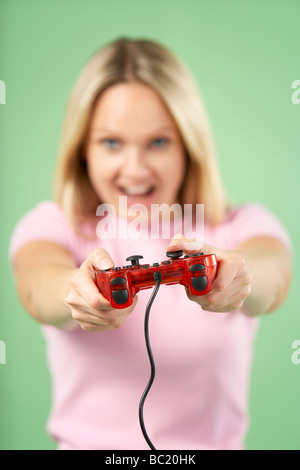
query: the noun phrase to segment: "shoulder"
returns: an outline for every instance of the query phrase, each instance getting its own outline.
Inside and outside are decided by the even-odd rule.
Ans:
[[[68,220],[66,215],[57,203],[53,201],[42,201],[38,203],[31,209],[24,214],[16,224],[15,231],[20,231],[21,227],[23,231],[30,232],[39,231],[40,233],[48,231],[51,233],[63,229],[66,231],[72,232],[72,226]]]
[[[67,218],[65,214],[61,208],[55,201],[49,200],[43,200],[45,201],[41,201],[35,205],[32,209],[25,214],[25,216],[30,215],[38,218],[41,217],[41,218],[49,216],[55,216],[62,219],[63,220],[67,220]]]
[[[69,248],[75,235],[72,227],[62,209],[52,200],[40,202],[30,210],[25,213],[16,224],[13,231],[10,242],[10,255],[12,258],[20,248],[26,244],[33,241],[42,240],[54,241]]]
[[[246,203],[240,205],[234,206],[229,208],[226,214],[224,221],[225,224],[234,224],[238,220],[251,217],[256,219],[262,217],[270,217],[271,213],[263,204],[257,203]]]
[[[38,202],[33,208],[23,215],[14,228],[10,241],[9,250],[9,255],[10,261],[13,261],[14,256],[21,247],[28,243],[41,240],[54,242],[65,247],[71,252],[78,266],[82,263],[89,253],[99,246],[99,240],[94,234],[96,229],[88,222],[80,227],[81,230],[77,230],[72,224],[67,215],[59,205],[55,201],[49,200]]]
[[[283,243],[290,249],[291,247],[291,243],[289,235],[286,228],[281,220],[279,216],[262,204],[254,202],[256,203],[249,203],[236,206],[229,209],[223,222],[215,230],[215,235],[218,239],[219,243],[223,244],[223,247],[229,249],[233,249],[248,239],[255,237],[265,236],[275,238],[279,240]]]

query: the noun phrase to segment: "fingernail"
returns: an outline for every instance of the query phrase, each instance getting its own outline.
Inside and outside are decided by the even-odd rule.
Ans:
[[[182,234],[175,234],[169,245],[170,246],[172,246],[178,244],[178,243],[183,241],[184,237]]]
[[[191,239],[193,240],[188,240],[186,243],[186,249],[189,250],[201,250],[203,245],[202,243],[197,240],[195,240]]]
[[[183,234],[178,234],[174,235],[173,239],[181,240],[185,238]]]
[[[105,258],[100,261],[100,265],[101,269],[109,269],[113,266],[113,262],[108,258]]]

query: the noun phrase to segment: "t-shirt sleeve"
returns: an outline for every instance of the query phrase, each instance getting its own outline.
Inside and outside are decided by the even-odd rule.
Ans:
[[[233,210],[229,216],[228,231],[227,235],[231,238],[232,248],[236,247],[247,240],[254,237],[267,236],[277,239],[285,245],[289,251],[292,251],[292,245],[290,237],[286,229],[283,224],[275,215],[262,205],[258,204],[246,204]]]
[[[9,249],[9,259],[11,264],[13,265],[14,259],[20,248],[31,242],[41,240],[49,241],[57,243],[67,248],[72,254],[74,250],[74,233],[64,213],[56,203],[51,201],[43,201],[38,204],[21,218],[14,229],[11,237]]]

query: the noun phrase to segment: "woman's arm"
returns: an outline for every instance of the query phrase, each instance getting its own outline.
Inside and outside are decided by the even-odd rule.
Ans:
[[[251,293],[242,306],[242,311],[249,315],[255,315],[272,312],[280,306],[286,297],[291,283],[291,256],[287,248],[278,240],[267,237],[259,237],[250,239],[239,246],[237,250],[245,260],[252,274]]]
[[[35,319],[40,322],[60,327],[64,327],[72,321],[71,312],[65,301],[69,287],[70,281],[76,270],[74,261],[70,253],[63,247],[57,244],[46,241],[36,241],[27,244],[18,251],[15,257],[14,264],[14,269],[17,289],[20,300],[26,311]]]
[[[76,268],[74,260],[70,252],[62,246],[48,241],[38,241],[29,243],[20,249],[15,257],[14,267],[17,289],[21,303],[31,316],[41,323],[49,324],[61,328],[67,328],[78,323],[85,331],[103,331],[120,327],[135,306],[137,298],[131,307],[121,310],[113,309],[109,303],[100,293],[94,281],[95,277],[95,270],[112,267],[113,262],[108,253],[102,249],[98,249],[91,253],[83,263],[80,268]]]
[[[286,247],[279,241],[270,237],[257,237],[250,239],[239,246],[234,250],[222,250],[202,244],[196,240],[190,240],[175,236],[167,250],[183,250],[189,253],[195,253],[199,251],[206,253],[215,253],[218,260],[218,270],[216,278],[213,283],[211,292],[203,296],[192,296],[188,294],[189,298],[201,305],[204,310],[215,312],[228,312],[239,309],[249,316],[254,316],[270,312],[278,308],[285,298],[289,288],[291,276],[291,257]]]

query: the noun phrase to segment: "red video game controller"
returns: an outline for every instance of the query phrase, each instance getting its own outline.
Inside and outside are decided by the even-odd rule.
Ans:
[[[113,308],[122,309],[130,306],[133,302],[134,297],[140,290],[149,288],[156,285],[155,277],[155,273],[161,272],[161,284],[171,285],[174,284],[181,284],[185,286],[192,295],[203,295],[211,291],[211,287],[217,271],[217,262],[215,254],[207,254],[199,253],[183,256],[183,251],[179,251],[169,252],[165,253],[170,259],[160,263],[146,264],[139,264],[139,260],[144,257],[140,255],[134,255],[126,258],[126,261],[130,261],[132,265],[120,267],[116,267],[96,273],[96,284],[101,294],[109,301]]]

